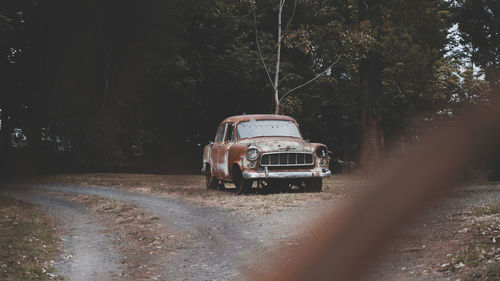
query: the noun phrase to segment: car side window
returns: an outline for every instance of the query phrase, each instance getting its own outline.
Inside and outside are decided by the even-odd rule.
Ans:
[[[225,129],[226,124],[221,124],[218,129],[215,140],[216,143],[219,143],[223,141]]]
[[[234,141],[234,124],[232,123],[228,123],[225,136],[225,142],[230,142]]]

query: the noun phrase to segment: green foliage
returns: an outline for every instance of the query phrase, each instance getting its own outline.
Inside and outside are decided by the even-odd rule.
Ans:
[[[303,109],[302,100],[297,97],[286,97],[282,102],[280,106],[281,106],[281,110],[282,114],[292,116],[296,116],[302,114],[303,114]]]
[[[353,146],[348,152],[354,154],[359,149],[360,135],[359,74],[360,62],[370,56],[379,57],[382,70],[382,94],[381,101],[384,132],[390,142],[398,139],[401,134],[411,133],[408,129],[412,127],[413,117],[422,112],[434,110],[446,102],[444,95],[449,95],[442,90],[442,97],[436,100],[430,86],[437,82],[434,74],[436,70],[435,66],[444,55],[443,50],[446,43],[447,29],[450,25],[448,8],[443,1],[365,1],[366,5],[361,1],[307,1],[310,6],[308,17],[310,37],[315,47],[313,55],[315,64],[313,69],[317,71],[336,58],[338,54],[344,54],[341,62],[332,69],[329,78],[322,81],[322,90],[314,94],[297,94],[309,99],[320,94],[320,99],[327,99],[329,105],[314,109],[308,113],[321,111],[323,116],[328,115],[327,124],[318,121],[315,117],[310,115],[309,125],[319,127],[314,130],[323,131],[320,136],[326,136],[332,131],[339,135],[350,135],[343,146],[338,140],[329,144],[333,147]],[[302,91],[312,91],[312,87]],[[327,140],[333,140],[330,135]]]
[[[494,88],[500,87],[500,51],[498,47],[500,44],[500,2],[495,0],[460,0],[455,2],[454,9],[453,8],[455,20],[458,24],[462,42],[466,47],[465,51],[467,55],[471,54],[472,62],[484,68],[486,78]]]

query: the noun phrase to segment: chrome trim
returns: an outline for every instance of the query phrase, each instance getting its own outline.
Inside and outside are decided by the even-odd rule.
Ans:
[[[303,178],[324,177],[331,176],[331,170],[322,171],[321,169],[313,169],[309,171],[300,171],[284,172],[286,171],[280,172],[274,172],[270,171],[266,173],[267,172],[256,172],[244,171],[242,174],[243,178],[248,179],[255,179],[278,178]]]
[[[281,151],[279,152],[273,152],[263,153],[260,157],[260,166],[265,167],[290,167],[307,166],[314,165],[314,156],[312,152],[307,152],[285,151]],[[290,160],[287,156],[286,163],[280,163],[281,161],[280,160],[281,156],[279,156],[277,164],[272,164],[271,161],[271,156],[274,155],[281,155],[284,154],[295,154],[295,161],[290,161]],[[298,161],[298,155],[302,153],[304,160],[303,158],[303,163],[297,163]],[[267,157],[268,155],[268,163],[263,163],[262,161],[266,155]],[[311,157],[310,162],[306,162],[306,156],[308,155]],[[291,162],[296,162],[294,163],[289,163]]]
[[[305,154],[314,154],[311,152],[305,152],[289,151],[277,151],[275,152],[271,152],[263,153],[263,155],[272,154],[290,153]]]

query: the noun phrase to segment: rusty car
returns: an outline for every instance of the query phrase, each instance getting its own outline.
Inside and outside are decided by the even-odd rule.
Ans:
[[[303,139],[298,123],[292,117],[281,115],[240,115],[227,118],[220,123],[214,140],[204,147],[202,169],[206,179],[206,188],[213,189],[219,187],[223,187],[225,182],[234,182],[238,194],[247,194],[251,192],[254,182],[259,187],[285,191],[295,189],[312,192],[320,192],[322,188],[322,178],[332,175],[329,169],[329,152],[326,145],[319,143],[311,143]]]

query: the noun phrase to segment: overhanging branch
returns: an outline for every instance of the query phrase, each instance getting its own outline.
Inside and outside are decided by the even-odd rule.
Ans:
[[[257,47],[259,54],[260,57],[265,70],[268,78],[274,90],[276,87],[273,82],[271,77],[267,66],[262,55],[258,35],[257,23],[256,18],[256,9],[254,6],[253,10],[253,14],[255,30],[256,42]]]
[[[313,78],[305,83],[302,84],[290,90],[283,95],[279,100],[280,104],[285,97],[294,91],[303,87],[316,80],[329,70],[332,67],[339,62],[343,54],[340,54],[335,62],[334,62],[322,72],[317,75]]]
[[[283,33],[287,30],[292,21],[294,17],[297,5],[297,0],[295,0],[294,5],[293,11],[291,16],[287,24],[284,29]]]

